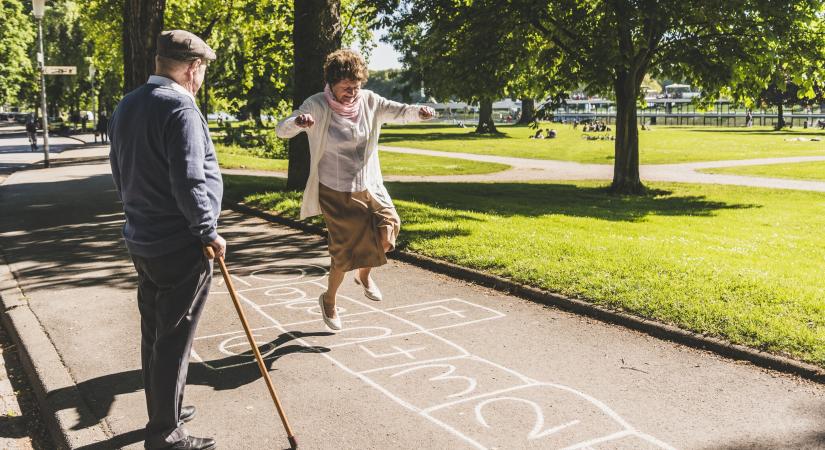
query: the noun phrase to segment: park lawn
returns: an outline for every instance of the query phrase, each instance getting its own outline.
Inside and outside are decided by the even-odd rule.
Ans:
[[[243,148],[235,146],[228,146],[221,144],[216,144],[215,147],[219,164],[222,168],[233,169],[266,170],[264,171],[279,171],[283,172],[287,171],[288,165],[288,160],[259,157]]]
[[[497,172],[509,169],[508,165],[459,159],[387,152],[381,152],[380,159],[383,175],[409,175],[414,176],[457,175],[485,174]],[[288,167],[288,161],[284,159],[275,159],[260,157],[249,151],[236,146],[227,146],[217,143],[216,149],[220,166],[224,168],[237,168],[253,170],[262,170],[286,172]]]
[[[526,284],[675,325],[767,351],[788,355],[825,367],[825,277],[820,276],[825,255],[825,214],[825,194],[716,185],[654,184],[655,192],[638,198],[609,195],[600,184],[589,182],[554,184],[502,183],[388,183],[403,222],[399,245],[408,250],[510,278]],[[296,218],[300,207],[300,193],[282,193],[283,181],[251,177],[225,177],[228,195],[263,209]]]
[[[474,128],[460,128],[451,125],[425,124],[386,126],[382,129],[380,144],[390,146],[526,158],[609,164],[613,163],[615,142],[607,140],[589,141],[583,139],[581,128],[574,130],[572,125],[556,123],[541,123],[539,127],[556,129],[559,136],[555,139],[528,139],[536,130],[526,126],[499,126],[500,136],[480,135],[471,134]],[[652,131],[640,131],[640,159],[642,164],[660,164],[705,161],[746,159],[789,156],[825,155],[825,142],[808,141],[804,142],[785,140],[804,136],[825,138],[825,131],[793,129],[776,132],[767,127],[744,128],[722,127],[700,127],[654,126]],[[598,136],[616,133],[588,133]]]
[[[807,180],[825,181],[825,161],[817,161],[815,162],[806,162],[735,167],[707,169],[702,170],[700,172],[721,174],[754,176],[776,178],[781,178]]]

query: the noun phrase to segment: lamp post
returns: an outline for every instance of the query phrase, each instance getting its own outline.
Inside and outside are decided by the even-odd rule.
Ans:
[[[38,66],[40,70],[42,124],[43,130],[44,167],[48,168],[50,166],[49,157],[49,142],[48,115],[45,82],[45,63],[42,33],[42,21],[45,10],[45,0],[32,0],[33,8],[33,14],[38,22],[38,30],[39,52],[37,56],[38,62]]]
[[[92,132],[96,135],[97,129],[98,116],[97,103],[97,96],[95,90],[95,79],[96,69],[94,65],[90,63],[89,68],[89,74],[91,85],[92,98],[93,116],[93,128]],[[96,136],[95,141],[96,143]]]

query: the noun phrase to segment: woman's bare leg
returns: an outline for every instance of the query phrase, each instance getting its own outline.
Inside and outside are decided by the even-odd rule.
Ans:
[[[369,278],[371,270],[371,267],[367,267],[363,268],[358,269],[358,275],[360,280],[363,285],[369,287]]]
[[[328,287],[324,301],[324,307],[326,316],[330,318],[334,318],[338,315],[335,309],[337,292],[344,279],[346,272],[339,270],[332,264],[328,279]]]

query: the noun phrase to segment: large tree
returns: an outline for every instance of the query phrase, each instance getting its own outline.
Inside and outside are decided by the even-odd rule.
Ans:
[[[471,2],[452,0],[415,0],[385,5],[386,18],[383,23],[391,28],[390,38],[396,47],[402,51],[405,68],[421,81],[428,92],[438,98],[456,98],[479,103],[479,119],[476,132],[496,132],[492,116],[492,101],[506,96],[535,93],[529,88],[528,73],[537,77],[536,68],[529,65],[532,60],[530,53],[534,47],[535,31],[517,23],[516,18],[502,13],[502,2],[497,0],[476,0]]]
[[[597,1],[571,0],[538,1],[530,0],[514,0],[509,10],[514,11],[541,33],[547,43],[542,53],[545,66],[554,68],[555,76],[548,78],[548,90],[570,89],[580,83],[593,93],[611,93],[616,102],[616,133],[613,192],[636,193],[645,190],[639,178],[639,143],[636,109],[641,96],[640,88],[646,74],[666,73],[684,78],[703,88],[707,96],[712,96],[732,79],[733,69],[739,62],[762,59],[765,44],[786,39],[795,23],[815,19],[821,0],[706,0],[700,3],[681,0],[601,0]]]
[[[89,63],[94,65],[96,69],[95,80],[95,91],[97,98],[98,113],[111,112],[123,94],[123,75],[124,71],[122,46],[123,26],[123,5],[106,0],[85,0],[84,6],[81,10],[80,23],[88,49],[87,59]]]
[[[324,89],[323,64],[327,55],[341,46],[342,32],[340,17],[340,0],[295,0],[293,32],[294,60],[293,105],[296,110],[308,97]],[[299,190],[304,188],[309,175],[310,162],[308,141],[305,133],[300,133],[289,141],[289,159],[287,189]]]
[[[784,108],[798,106],[809,107],[815,105],[821,105],[825,100],[825,94],[821,84],[816,84],[810,87],[804,87],[787,79],[783,82],[773,82],[766,88],[762,90],[758,97],[759,103],[763,106],[774,105],[777,109],[777,121],[774,126],[775,130],[780,130],[788,125],[784,117]]]
[[[44,40],[46,65],[73,66],[77,67],[77,75],[71,76],[46,76],[46,82],[49,104],[50,114],[55,115],[71,112],[70,117],[79,120],[79,110],[90,110],[92,106],[91,88],[88,75],[90,47],[90,43],[81,26],[81,17],[84,5],[76,0],[64,0],[60,2],[54,2],[44,19]]]
[[[35,98],[21,98],[21,94],[32,92],[36,77],[29,52],[34,46],[35,35],[33,18],[27,15],[22,2],[15,0],[0,0],[0,14],[3,18],[0,22],[0,105],[15,105],[28,106],[35,103]]]
[[[760,57],[740,61],[735,67],[732,84],[725,92],[749,107],[776,107],[778,115],[775,129],[780,129],[786,125],[784,118],[784,107],[807,106],[822,103],[825,83],[825,22],[821,18],[825,11],[825,3],[822,11],[814,17],[799,15],[793,18],[790,27],[793,31],[782,40],[769,40],[771,37],[757,36],[756,39],[763,40]]]
[[[163,28],[166,0],[123,0],[123,34],[122,38],[124,73],[124,93],[129,92],[144,83],[150,75],[154,73],[154,59],[156,51],[156,40]]]

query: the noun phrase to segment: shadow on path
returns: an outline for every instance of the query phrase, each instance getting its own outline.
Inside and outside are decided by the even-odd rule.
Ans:
[[[115,398],[120,395],[138,392],[144,389],[140,370],[132,370],[124,372],[109,374],[80,382],[77,386],[92,411],[92,416],[81,416],[72,429],[79,430],[96,424],[108,416]],[[210,387],[218,391],[233,390],[262,378],[261,374],[250,349],[242,354],[200,363],[191,363],[187,379],[187,385],[198,385]],[[316,336],[330,336],[331,332],[316,332],[306,333],[297,331],[282,334],[272,341],[264,344],[259,344],[259,350],[264,354],[270,352],[264,359],[269,371],[273,370],[273,364],[284,356],[311,353],[315,354],[330,352],[329,348],[318,346],[306,346],[288,343],[295,339]],[[143,430],[136,430],[114,437],[108,441],[84,448],[118,448],[136,442],[143,440]],[[71,396],[66,389],[60,389],[49,394],[49,401],[57,411],[79,406],[68,400]],[[209,367],[224,367],[218,371]],[[110,445],[105,447],[99,445]]]
[[[104,287],[124,289],[135,289],[136,278],[121,233],[124,218],[110,175],[105,174],[48,183],[7,184],[0,186],[0,210],[5,211],[0,217],[0,248],[9,262],[17,266],[24,291],[43,289],[63,289],[75,287]],[[324,256],[324,249],[298,231],[284,235],[259,234],[254,231],[227,232],[224,236],[229,243],[227,263],[237,267],[260,262],[263,248],[279,248],[278,252],[265,253],[266,258],[271,261],[287,260],[297,256],[308,258]],[[226,230],[246,219],[238,215],[220,220],[221,229]]]

